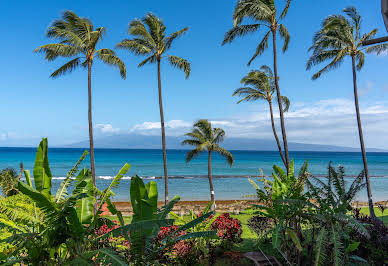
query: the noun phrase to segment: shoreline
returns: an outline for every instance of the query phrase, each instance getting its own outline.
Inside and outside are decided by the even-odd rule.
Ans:
[[[251,199],[253,200],[216,200],[217,211],[222,212],[228,212],[238,214],[243,211],[247,208],[256,203],[261,203],[257,200]],[[201,212],[204,207],[208,205],[209,201],[203,200],[198,200],[190,201],[185,200],[177,202],[174,207],[172,211],[180,215],[186,214],[191,210],[197,214]],[[115,201],[113,202],[117,209],[125,215],[132,215],[132,206],[130,202],[122,201]],[[368,202],[364,201],[354,201],[352,206],[358,208],[363,207],[368,207]],[[388,200],[383,201],[378,201],[374,202],[375,207],[380,204],[388,208]],[[164,205],[164,201],[158,201],[158,207],[162,207]]]

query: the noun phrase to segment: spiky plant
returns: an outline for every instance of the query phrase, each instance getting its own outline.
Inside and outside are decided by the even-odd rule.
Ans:
[[[264,65],[259,69],[262,71],[254,70],[250,71],[249,74],[242,79],[241,82],[245,87],[240,88],[236,90],[233,94],[233,96],[238,96],[243,98],[236,103],[252,101],[263,100],[267,101],[269,105],[270,115],[272,128],[275,139],[278,147],[279,153],[284,164],[286,167],[286,160],[282,151],[281,144],[277,134],[275,125],[272,105],[273,95],[276,89],[275,83],[275,79],[272,70],[268,66]],[[281,96],[281,100],[284,113],[288,111],[290,103],[289,99],[285,96]]]
[[[325,182],[319,178],[313,177],[307,181],[308,192],[313,199],[312,203],[308,202],[309,209],[307,213],[313,223],[314,230],[318,232],[317,236],[314,240],[314,265],[342,265],[347,258],[344,255],[346,246],[344,245],[349,237],[345,229],[349,228],[368,238],[369,234],[365,227],[350,215],[349,216],[348,211],[352,210],[351,203],[354,199],[356,195],[365,185],[363,182],[364,172],[360,173],[348,187],[345,181],[345,173],[343,168],[339,167],[337,172],[330,162],[328,169],[328,174]]]
[[[62,75],[70,73],[77,68],[81,66],[88,69],[88,120],[89,130],[90,152],[91,173],[94,185],[96,185],[95,172],[94,147],[93,136],[92,113],[92,66],[96,58],[106,64],[118,67],[122,78],[126,79],[126,70],[125,65],[113,50],[105,48],[97,49],[97,45],[102,39],[105,33],[105,28],[101,27],[94,29],[93,23],[89,19],[80,17],[70,10],[63,13],[62,19],[54,21],[48,29],[46,34],[48,38],[59,40],[58,43],[53,43],[41,46],[35,49],[34,52],[40,52],[45,54],[45,59],[52,61],[59,57],[72,58],[69,62],[66,63],[51,74],[52,79]]]
[[[352,61],[353,85],[354,98],[359,137],[366,181],[369,206],[369,210],[372,217],[376,217],[373,208],[372,192],[370,182],[368,166],[363,136],[359,107],[357,87],[357,72],[363,68],[365,60],[365,53],[380,53],[387,50],[388,44],[380,44],[366,48],[362,46],[362,43],[374,37],[378,29],[374,29],[364,35],[361,31],[361,25],[362,21],[361,16],[357,11],[355,7],[348,7],[343,10],[346,16],[342,15],[333,15],[329,16],[323,21],[321,29],[316,33],[313,39],[313,44],[308,50],[313,52],[306,65],[306,69],[309,70],[314,66],[325,62],[329,62],[326,66],[313,75],[312,79],[316,80],[323,74],[340,66],[347,57],[350,57]]]
[[[228,151],[220,146],[219,147],[219,143],[223,142],[225,135],[225,131],[220,128],[213,128],[210,121],[205,119],[201,119],[194,123],[192,132],[185,134],[185,136],[190,137],[182,142],[182,145],[190,145],[196,148],[186,153],[186,162],[190,162],[193,158],[197,157],[201,153],[207,151],[208,153],[208,175],[210,190],[211,201],[213,202],[213,207],[215,204],[215,199],[211,167],[212,153],[215,152],[219,154],[225,158],[227,162],[231,167],[234,162],[234,158],[232,154]]]
[[[268,41],[271,34],[272,34],[273,47],[273,65],[275,81],[275,85],[278,102],[284,150],[287,170],[289,167],[289,159],[288,146],[284,120],[284,112],[280,102],[281,96],[278,79],[277,60],[277,35],[284,40],[282,51],[285,52],[288,48],[290,37],[288,30],[281,22],[286,16],[292,0],[287,0],[284,8],[279,14],[275,0],[239,0],[236,5],[233,16],[234,27],[225,34],[223,45],[232,42],[236,37],[240,37],[257,31],[263,27],[267,30],[266,31],[263,38],[258,45],[255,53],[248,63],[248,66],[258,56],[264,53],[264,52],[268,47]],[[256,22],[253,24],[241,24],[245,18]]]
[[[166,34],[166,27],[162,19],[151,13],[148,13],[144,18],[132,20],[129,24],[128,33],[134,38],[130,39],[124,39],[115,47],[127,50],[132,53],[139,56],[146,56],[148,57],[139,64],[138,67],[142,67],[146,64],[157,63],[158,91],[162,139],[165,191],[165,203],[168,203],[168,184],[167,161],[166,151],[165,132],[164,116],[162,99],[161,76],[161,61],[166,58],[171,65],[185,72],[186,79],[188,79],[191,71],[190,64],[187,60],[167,53],[170,49],[174,40],[183,35],[188,29],[188,26],[169,35]]]
[[[17,188],[17,184],[20,178],[14,168],[6,168],[0,171],[0,186],[2,189],[4,196],[8,197],[14,195],[16,195],[18,192]]]

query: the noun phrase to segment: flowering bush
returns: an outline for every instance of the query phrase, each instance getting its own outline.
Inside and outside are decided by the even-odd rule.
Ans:
[[[193,244],[191,241],[183,240],[177,242],[171,247],[164,251],[160,255],[160,259],[165,260],[170,263],[173,263],[174,261],[178,261],[186,263],[193,259]],[[175,238],[187,234],[187,232],[183,231],[175,232],[178,230],[178,226],[175,225],[171,226],[161,227],[159,233],[155,239],[155,243],[158,244],[168,236]]]
[[[109,246],[117,250],[121,250],[124,249],[129,248],[129,242],[123,237],[125,236],[121,236],[119,237],[109,237],[105,239],[103,239],[99,241],[99,245],[104,247]],[[121,227],[117,224],[119,223],[115,220],[111,222],[113,223],[109,225],[105,222],[102,226],[95,230],[95,233],[97,236],[101,236],[110,232],[115,229]]]
[[[228,213],[224,213],[216,218],[213,222],[211,226],[211,230],[216,230],[217,232],[218,237],[224,241],[228,242],[235,243],[241,242],[241,238],[242,230],[240,221],[237,219],[232,218]]]

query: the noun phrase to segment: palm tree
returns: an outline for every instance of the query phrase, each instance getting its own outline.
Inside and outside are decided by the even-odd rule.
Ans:
[[[167,36],[165,32],[166,28],[162,20],[151,13],[149,13],[142,19],[136,19],[130,22],[128,30],[128,33],[133,36],[133,39],[124,39],[115,47],[128,50],[136,55],[146,56],[148,57],[137,66],[141,67],[148,63],[157,63],[158,89],[160,115],[162,139],[163,159],[165,186],[165,203],[168,203],[168,185],[167,162],[165,136],[165,131],[163,107],[162,101],[161,80],[161,62],[165,57],[172,66],[184,71],[186,75],[186,79],[188,79],[191,71],[189,62],[182,58],[175,56],[165,54],[171,47],[174,40],[184,34],[188,30],[188,26]]]
[[[225,131],[220,128],[212,128],[211,122],[205,119],[201,119],[194,123],[193,131],[184,135],[190,138],[183,141],[181,145],[190,145],[196,148],[186,153],[186,162],[190,162],[194,158],[198,156],[201,152],[208,151],[208,175],[210,190],[211,201],[213,202],[213,206],[215,206],[215,199],[213,183],[212,178],[211,168],[212,152],[216,152],[225,158],[231,167],[234,162],[234,157],[230,152],[223,148],[218,145],[224,140],[225,136]]]
[[[262,71],[254,70],[250,71],[249,74],[242,79],[241,82],[245,87],[240,88],[236,90],[233,94],[233,96],[238,96],[243,98],[236,103],[240,103],[244,101],[248,102],[249,101],[265,100],[269,103],[270,115],[273,133],[277,144],[280,155],[285,166],[287,165],[286,160],[283,154],[281,146],[276,130],[274,120],[272,104],[273,95],[276,89],[275,86],[274,76],[272,70],[268,66],[264,65],[260,69]],[[290,104],[289,100],[286,96],[281,96],[282,107],[283,105],[284,110],[282,111],[287,112]]]
[[[97,43],[102,39],[105,32],[105,28],[101,27],[94,29],[92,22],[86,18],[81,18],[71,11],[64,11],[62,19],[54,21],[47,31],[47,37],[58,40],[58,43],[53,43],[41,46],[35,49],[34,52],[41,52],[45,53],[45,59],[52,61],[58,57],[73,58],[51,74],[51,77],[54,78],[71,72],[78,67],[81,66],[88,69],[88,120],[89,130],[90,152],[90,158],[92,177],[94,185],[96,186],[94,152],[93,134],[92,117],[92,94],[91,81],[92,67],[95,57],[107,64],[118,67],[122,78],[126,79],[126,70],[125,65],[113,50],[104,48],[96,50]]]
[[[368,53],[376,52],[379,54],[387,49],[388,44],[381,44],[365,48],[361,47],[363,42],[372,38],[376,35],[378,29],[374,29],[368,33],[364,34],[361,33],[361,17],[355,7],[350,7],[343,10],[347,17],[340,15],[332,15],[326,18],[323,22],[321,30],[316,33],[313,39],[313,45],[308,49],[313,52],[306,65],[307,71],[314,66],[330,60],[329,64],[313,75],[312,79],[316,80],[324,73],[328,71],[339,67],[343,62],[346,56],[350,56],[352,60],[354,98],[358,128],[360,142],[368,194],[369,208],[372,217],[375,217],[373,206],[372,195],[370,184],[367,160],[364,143],[359,107],[357,89],[357,82],[356,71],[360,71],[364,65],[365,57],[364,51]]]
[[[258,45],[255,53],[248,63],[248,67],[256,57],[264,53],[264,52],[268,47],[268,41],[270,34],[272,34],[273,46],[273,65],[275,80],[275,84],[277,99],[281,99],[281,95],[279,87],[279,83],[277,65],[277,33],[284,41],[282,51],[285,52],[288,48],[290,37],[288,30],[280,21],[284,19],[287,15],[291,0],[287,0],[284,8],[279,16],[274,0],[239,0],[235,8],[233,16],[234,23],[234,27],[226,33],[222,45],[232,42],[236,38],[256,31],[260,29],[260,27],[266,27],[268,30]],[[284,149],[286,164],[286,169],[289,169],[289,159],[288,146],[284,120],[284,111],[281,104],[281,101],[278,101],[279,110],[282,134]],[[257,23],[245,25],[242,25],[244,18],[256,21]]]

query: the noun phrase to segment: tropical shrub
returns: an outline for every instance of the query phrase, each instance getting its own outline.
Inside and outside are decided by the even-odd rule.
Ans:
[[[369,234],[370,238],[369,239],[355,231],[351,233],[352,238],[359,242],[360,244],[358,248],[354,253],[358,256],[366,259],[370,265],[381,265],[388,264],[388,229],[383,222],[377,219],[374,219],[371,217],[360,213],[360,209],[353,209],[353,217],[359,222],[364,225]]]
[[[311,200],[307,202],[304,216],[309,219],[305,229],[301,235],[296,235],[294,241],[296,247],[299,252],[296,257],[297,262],[303,261],[311,264],[320,265],[339,265],[356,262],[367,262],[353,253],[359,248],[359,243],[356,238],[351,238],[351,232],[355,232],[361,237],[370,239],[370,235],[363,225],[354,218],[348,213],[351,208],[351,203],[356,195],[365,185],[363,182],[364,173],[362,171],[348,187],[344,178],[345,172],[343,167],[339,167],[337,171],[330,163],[328,167],[328,175],[324,178],[326,182],[322,181],[320,178],[312,177],[311,180],[306,180],[308,190],[307,194]]]
[[[34,184],[33,188],[31,175],[28,170],[24,171],[26,183],[19,181],[17,187],[20,192],[29,198],[31,203],[29,208],[35,213],[42,212],[43,219],[32,219],[28,221],[23,221],[23,226],[13,226],[9,223],[1,223],[13,232],[5,241],[17,247],[12,253],[8,254],[7,263],[40,264],[80,263],[109,263],[113,260],[118,260],[114,251],[105,249],[93,249],[94,231],[101,223],[103,219],[99,216],[101,212],[100,208],[93,213],[93,207],[96,200],[100,207],[106,202],[110,202],[109,197],[113,195],[112,188],[118,185],[120,180],[129,168],[128,163],[123,167],[107,189],[100,191],[93,186],[91,175],[88,169],[82,169],[74,179],[73,177],[77,172],[77,167],[88,153],[86,151],[60,185],[55,195],[52,194],[52,176],[49,164],[47,139],[43,139],[37,149],[33,174]],[[74,188],[69,196],[68,189],[74,181]],[[18,210],[17,205],[13,210]]]
[[[159,262],[162,262],[172,264],[179,264],[190,265],[198,261],[198,257],[193,248],[194,244],[193,240],[181,240],[161,252]],[[184,231],[178,231],[179,226],[173,225],[171,226],[161,227],[159,232],[157,236],[154,241],[155,241],[155,245],[159,245],[160,242],[164,240],[167,236],[171,236],[178,237],[183,236],[188,233]]]
[[[6,168],[0,171],[0,186],[2,189],[3,195],[6,197],[14,195],[18,193],[17,185],[20,178],[20,177],[13,168]]]
[[[270,229],[274,226],[274,220],[270,218],[259,215],[258,215],[251,217],[248,221],[248,225],[250,229],[256,233],[259,237],[266,235]]]
[[[222,241],[228,245],[235,243],[241,242],[242,241],[241,237],[242,231],[241,222],[237,219],[230,217],[229,213],[224,213],[219,216],[213,221],[211,225],[211,229],[216,230],[218,236]]]

